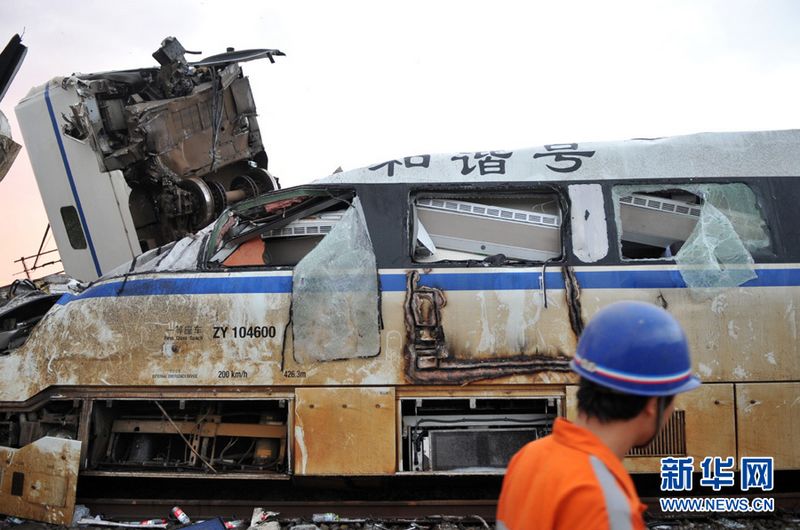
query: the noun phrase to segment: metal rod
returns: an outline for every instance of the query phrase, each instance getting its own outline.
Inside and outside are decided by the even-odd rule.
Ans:
[[[185,437],[178,426],[176,425],[166,411],[161,405],[158,401],[153,401],[156,405],[161,411],[165,417],[174,428],[176,432],[195,455],[210,469],[215,473],[217,473],[217,471],[203,456],[199,454],[191,444]]]
[[[37,265],[39,257],[42,255],[42,250],[46,240],[48,234],[51,227],[52,226],[48,223],[43,237],[38,250],[36,254],[36,257],[33,265],[33,269],[35,269]]]

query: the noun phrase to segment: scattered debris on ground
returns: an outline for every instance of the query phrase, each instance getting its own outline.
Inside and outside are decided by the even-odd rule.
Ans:
[[[315,513],[310,519],[282,518],[279,513],[260,508],[255,509],[249,522],[240,519],[218,518],[195,521],[178,508],[178,515],[174,510],[163,518],[150,519],[138,521],[124,520],[106,520],[102,515],[91,515],[86,507],[77,505],[75,521],[70,527],[29,521],[14,517],[0,518],[0,530],[65,530],[71,528],[107,530],[111,527],[122,528],[154,528],[174,530],[369,530],[494,530],[494,524],[477,516],[454,517],[450,516],[434,516],[418,519],[377,520],[364,518],[343,518],[334,513]],[[765,517],[734,517],[719,515],[678,519],[654,519],[647,523],[648,530],[783,530],[800,528],[800,513],[778,511],[773,515]],[[177,519],[180,514],[182,519],[189,522],[183,523]]]

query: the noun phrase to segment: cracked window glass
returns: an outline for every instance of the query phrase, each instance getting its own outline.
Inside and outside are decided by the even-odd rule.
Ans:
[[[302,217],[283,227],[266,231],[258,237],[252,238],[242,243],[229,255],[223,260],[222,265],[227,267],[256,266],[260,265],[277,266],[291,266],[296,264],[314,248],[332,229],[344,214],[345,210],[333,210]]]
[[[380,341],[378,276],[375,257],[360,202],[356,197],[351,206],[322,241],[297,264],[294,271],[292,297],[292,323],[295,360],[301,363],[374,356],[379,353]]]
[[[433,195],[418,195],[413,202],[413,261],[420,263],[431,263],[449,261],[482,261],[497,265],[517,261],[545,261],[562,255],[561,234],[562,217],[557,196],[552,193],[507,196],[502,194],[464,195],[437,194]]]
[[[280,267],[291,267],[298,263],[320,243],[341,219],[350,205],[352,194],[348,192],[334,194],[318,190],[302,190],[273,195],[268,202],[258,201],[252,205],[246,204],[244,208],[231,210],[226,217],[215,223],[212,238],[214,242],[214,253],[209,262],[212,266],[237,267],[269,266]]]
[[[717,288],[738,286],[756,277],[753,256],[765,255],[771,252],[769,229],[753,192],[747,185],[740,183],[725,184],[690,184],[675,186],[636,185],[616,186],[613,192],[616,218],[620,234],[620,249],[624,260],[674,259],[687,286],[691,288]]]

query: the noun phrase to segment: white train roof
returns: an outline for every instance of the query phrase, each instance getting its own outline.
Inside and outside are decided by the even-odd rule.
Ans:
[[[593,180],[673,178],[727,178],[765,176],[800,176],[800,130],[779,131],[720,133],[704,133],[654,139],[637,139],[610,142],[564,143],[507,151],[491,151],[471,153],[427,154],[405,157],[335,174],[319,179],[314,183],[428,183]]]

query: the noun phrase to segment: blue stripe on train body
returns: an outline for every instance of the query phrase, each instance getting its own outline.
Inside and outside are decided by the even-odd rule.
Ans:
[[[95,285],[79,295],[66,295],[57,302],[62,305],[74,300],[123,296],[194,295],[229,294],[287,294],[292,292],[292,275],[256,276],[245,273],[222,277],[211,273],[208,278],[200,275],[189,277],[171,275],[159,278],[116,280]],[[420,275],[419,285],[450,291],[483,291],[538,290],[542,288],[540,272],[527,271],[513,272],[486,272],[477,271],[456,273],[436,272]],[[576,271],[576,277],[581,289],[680,289],[687,287],[677,269],[652,270],[634,270],[623,269],[595,271],[585,269]],[[745,283],[741,287],[787,287],[800,285],[800,268],[783,268],[779,269],[755,269],[757,277]],[[406,288],[406,275],[398,273],[380,273],[381,292],[404,292]],[[546,289],[564,289],[565,285],[562,273],[557,271],[545,273]]]

